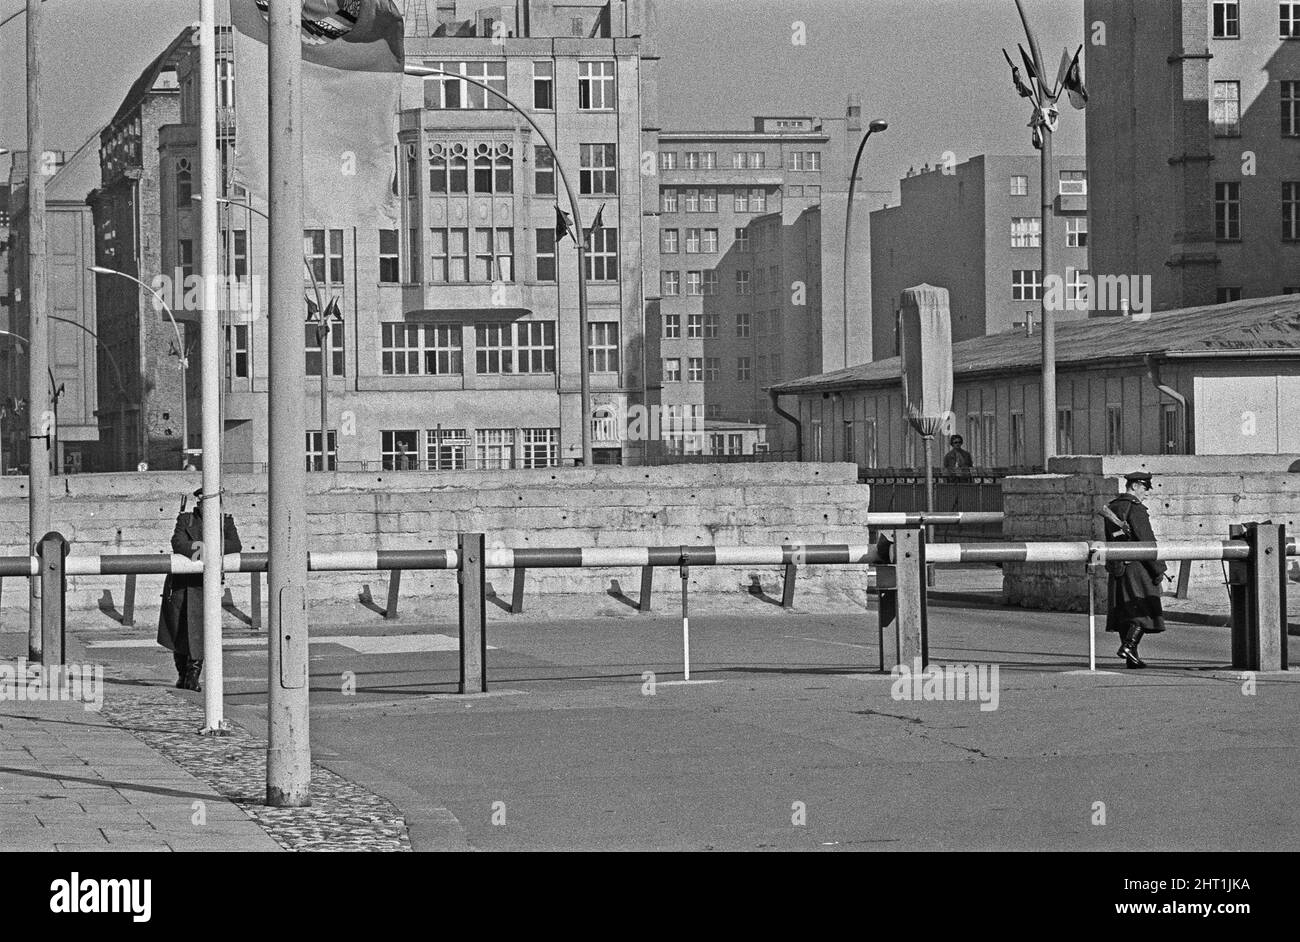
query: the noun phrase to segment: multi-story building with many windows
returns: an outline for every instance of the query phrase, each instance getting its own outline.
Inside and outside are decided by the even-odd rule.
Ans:
[[[1093,268],[1101,272],[1151,274],[1156,310],[1300,291],[1300,2],[1273,0],[1085,0],[1084,18],[1090,33],[1105,40],[1088,45],[1088,169],[1095,189],[1091,207]]]
[[[413,0],[405,4],[407,62],[479,79],[514,102],[546,130],[554,152],[507,103],[476,84],[443,76],[405,79],[400,114],[394,116],[395,183],[401,218],[398,228],[322,227],[306,219],[304,253],[324,297],[336,300],[343,321],[332,326],[323,358],[317,324],[304,322],[304,354],[307,366],[305,452],[308,467],[440,469],[555,466],[581,459],[580,357],[589,359],[595,461],[614,461],[644,446],[626,438],[622,421],[600,421],[645,403],[645,315],[647,291],[643,243],[655,237],[655,180],[642,174],[642,154],[655,152],[651,13],[643,0],[578,0],[560,5],[531,0],[504,7]],[[267,329],[254,298],[265,281],[267,222],[247,209],[227,205],[220,216],[228,277],[249,284],[253,315],[231,303],[225,317],[225,466],[258,471],[266,462]],[[198,179],[195,50],[179,62],[180,122],[158,134],[163,270],[185,272],[194,264],[198,207],[190,201]],[[589,236],[587,259],[589,332],[579,338],[577,254],[572,239],[556,240],[556,208],[569,209],[559,168],[570,177]],[[222,154],[239,138],[229,107],[237,95],[265,93],[245,86],[219,43]],[[327,425],[322,442],[319,401],[321,368],[328,372]]]
[[[853,256],[863,262],[854,269],[853,299],[862,301],[849,317],[843,307],[844,221],[850,165],[863,132],[860,107],[852,100],[843,118],[758,117],[749,131],[662,131],[658,143],[658,269],[657,378],[665,422],[674,432],[665,443],[668,452],[729,454],[794,448],[785,438],[789,426],[774,412],[766,388],[786,378],[839,367],[869,356],[867,213],[882,197],[859,188]]]
[[[1010,156],[981,155],[947,168],[940,166],[907,175],[900,183],[900,205],[871,213],[871,240],[875,359],[897,356],[897,311],[903,290],[926,282],[949,290],[953,342],[1025,326],[1039,316],[1044,280],[1041,270],[1040,158],[1036,155]],[[1090,300],[1085,277],[1089,274],[1088,183],[1083,156],[1059,156],[1055,158],[1054,217],[1050,223],[1054,274],[1062,280],[1064,308],[1056,315],[1060,320],[1088,317]]]

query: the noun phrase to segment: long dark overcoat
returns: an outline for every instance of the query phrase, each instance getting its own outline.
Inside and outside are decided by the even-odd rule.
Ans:
[[[164,583],[157,640],[160,645],[180,655],[198,660],[203,658],[203,601],[202,574],[177,574],[167,576]],[[171,543],[172,552],[193,559],[195,546],[202,541],[202,518],[199,514],[183,512],[178,515]],[[224,554],[240,552],[242,545],[232,516],[226,514],[224,524]]]
[[[1108,562],[1108,613],[1105,631],[1123,634],[1133,625],[1149,634],[1165,631],[1161,598],[1161,584],[1168,567],[1163,561],[1144,560],[1145,561]],[[1133,541],[1146,542],[1155,540],[1147,509],[1143,503],[1128,493],[1119,496],[1108,505],[1112,512],[1130,525]],[[1127,541],[1121,536],[1119,542]]]

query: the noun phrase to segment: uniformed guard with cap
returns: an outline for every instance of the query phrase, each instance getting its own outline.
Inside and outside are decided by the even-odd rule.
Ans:
[[[1160,583],[1165,577],[1167,569],[1165,562],[1156,560],[1126,561],[1107,561],[1108,583],[1108,612],[1106,631],[1118,633],[1123,641],[1116,655],[1124,659],[1128,668],[1142,668],[1147,665],[1138,657],[1138,645],[1144,634],[1164,632],[1164,625]],[[1152,475],[1149,471],[1125,474],[1126,490],[1106,506],[1106,537],[1108,542],[1155,542],[1155,537],[1151,527],[1148,510],[1141,498],[1152,489]]]
[[[202,669],[204,644],[202,574],[169,574],[164,583],[157,641],[162,646],[172,651],[178,675],[176,687],[198,691],[202,689],[199,681]],[[193,559],[202,558],[197,551],[201,545],[203,526],[202,518],[203,492],[201,488],[193,492],[196,502],[193,513],[185,513],[183,500],[171,540],[172,552]],[[226,514],[224,521],[224,554],[240,552],[242,545],[232,515]]]

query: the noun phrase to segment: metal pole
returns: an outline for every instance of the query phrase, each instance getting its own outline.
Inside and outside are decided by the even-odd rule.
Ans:
[[[688,603],[689,573],[689,557],[683,548],[680,564],[680,573],[682,586],[681,595],[682,619],[683,671],[683,680],[690,681],[690,649]]]
[[[1041,198],[1042,202],[1040,227],[1041,259],[1040,291],[1041,295],[1042,388],[1043,470],[1047,472],[1049,459],[1057,454],[1056,425],[1057,401],[1055,350],[1055,328],[1054,317],[1047,300],[1046,282],[1050,270],[1050,248],[1052,239],[1053,203],[1052,189],[1053,147],[1051,129],[1044,123],[1040,170]]]
[[[843,262],[843,328],[844,360],[842,365],[846,368],[850,365],[848,358],[849,338],[849,294],[848,285],[851,227],[854,204],[854,197],[860,164],[867,142],[876,128],[869,127],[858,147],[849,181],[846,211]]]
[[[203,304],[200,336],[201,366],[202,506],[204,659],[208,680],[204,686],[205,734],[220,734],[229,730],[223,715],[224,675],[223,671],[221,587],[224,545],[223,506],[221,491],[220,361],[221,357],[220,298],[217,288],[221,278],[218,172],[215,25],[214,0],[201,0],[199,97],[201,193],[200,219]],[[185,445],[188,449],[188,424]]]
[[[268,431],[269,445],[268,512],[269,551],[268,570],[269,618],[274,636],[269,639],[267,801],[271,806],[296,807],[310,804],[310,764],[308,670],[308,628],[305,609],[308,537],[305,504],[305,470],[302,456],[304,361],[302,354],[302,162],[303,156],[300,24],[301,6],[296,0],[280,0],[269,5],[268,90],[269,114],[269,345]]]
[[[49,449],[53,415],[49,405],[48,366],[47,283],[46,260],[47,242],[43,129],[39,104],[40,67],[38,43],[42,16],[40,0],[27,0],[26,44],[27,166],[28,259],[29,361],[28,369],[29,473],[29,545],[34,551],[38,540],[50,530]],[[28,657],[35,662],[42,655],[41,615],[42,594],[39,579],[29,579],[29,614]]]
[[[325,316],[323,307],[321,313],[322,320],[321,337],[321,380],[320,403],[321,453],[321,472],[328,471],[328,424],[329,420],[328,403],[328,377],[332,359],[332,347],[331,328]]]

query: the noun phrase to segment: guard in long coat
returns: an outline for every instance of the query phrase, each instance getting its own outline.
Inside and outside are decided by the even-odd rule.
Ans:
[[[1123,641],[1116,655],[1124,659],[1128,668],[1142,668],[1147,665],[1138,656],[1137,647],[1144,634],[1164,632],[1165,628],[1161,600],[1161,586],[1167,571],[1166,563],[1156,560],[1137,561],[1108,561],[1108,611],[1106,631],[1118,633]],[[1125,476],[1127,490],[1108,504],[1108,510],[1124,525],[1108,524],[1106,530],[1107,542],[1155,542],[1155,537],[1150,522],[1148,510],[1140,498],[1152,487],[1152,475],[1148,472],[1135,472]]]
[[[160,645],[172,651],[178,675],[176,686],[183,689],[202,690],[199,681],[203,663],[203,579],[201,574],[168,574],[164,583],[157,640]],[[202,489],[193,492],[197,500],[193,513],[180,511],[171,540],[171,552],[190,558],[196,558],[195,550],[202,543]],[[224,554],[240,552],[242,545],[232,515],[224,515]]]

